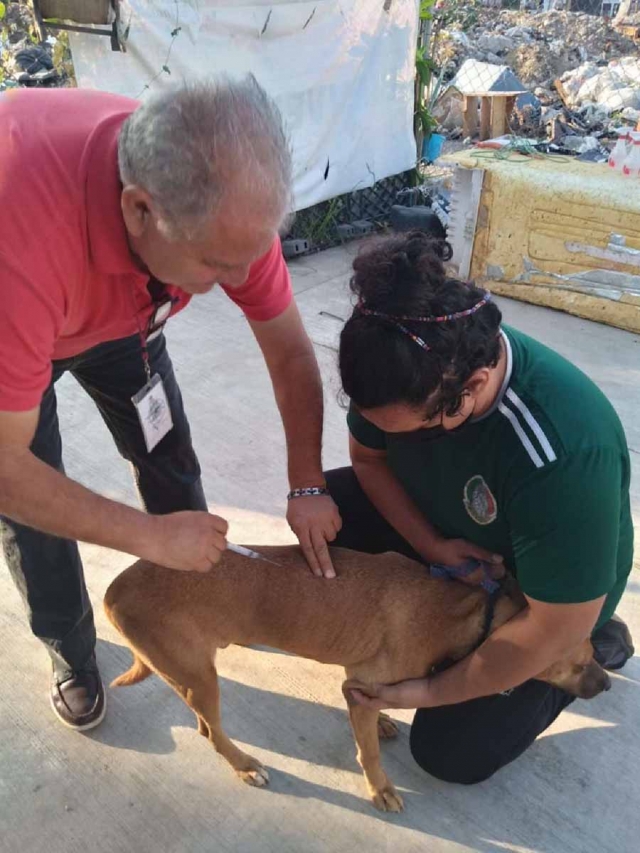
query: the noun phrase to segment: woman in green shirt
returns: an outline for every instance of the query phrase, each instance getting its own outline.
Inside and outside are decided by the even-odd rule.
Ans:
[[[445,275],[450,248],[417,232],[373,242],[355,261],[352,288],[358,302],[340,337],[340,370],[343,387],[350,400],[351,468],[327,472],[327,483],[344,521],[334,544],[370,552],[397,550],[426,562],[458,567],[474,559],[485,561],[496,576],[506,569],[516,575],[529,607],[493,634],[467,658],[434,677],[379,688],[376,696],[355,695],[369,707],[418,707],[412,728],[411,749],[420,766],[440,778],[467,783],[481,781],[522,753],[573,699],[559,689],[531,679],[591,634],[600,663],[618,669],[634,651],[626,625],[612,615],[624,589],[632,564],[633,531],[629,501],[630,460],[619,418],[603,394],[582,372],[556,353],[518,331],[501,325],[501,313],[488,292]]]

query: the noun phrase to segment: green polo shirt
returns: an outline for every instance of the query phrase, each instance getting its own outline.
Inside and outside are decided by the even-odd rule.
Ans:
[[[510,327],[502,327],[507,353],[507,370],[502,389],[490,411],[469,423],[460,433],[429,439],[429,430],[400,434],[382,432],[351,407],[348,417],[349,429],[356,440],[367,447],[386,451],[389,466],[425,517],[447,538],[463,538],[504,556],[508,568],[515,574],[524,592],[534,599],[554,603],[579,603],[607,595],[597,626],[609,620],[622,596],[633,561],[633,528],[629,501],[630,460],[623,428],[611,404],[593,382],[568,361],[545,346]]]

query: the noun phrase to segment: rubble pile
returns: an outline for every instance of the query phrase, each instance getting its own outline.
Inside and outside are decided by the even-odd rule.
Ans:
[[[636,119],[640,116],[640,57],[628,56],[610,62],[607,66],[601,67],[592,62],[587,62],[568,72],[561,78],[559,86],[565,104],[571,108],[582,108],[586,105],[610,114],[620,111],[632,117],[637,114]]]
[[[640,119],[640,44],[613,28],[606,19],[591,15],[556,10],[540,13],[484,9],[475,27],[467,31],[441,31],[436,34],[433,47],[435,63],[446,68],[445,79],[451,81],[462,64],[469,59],[508,67],[531,93],[518,98],[511,116],[511,132],[517,135],[549,139],[559,146],[583,153],[599,139],[616,137],[619,126],[637,123]],[[461,95],[451,87],[445,88],[433,114],[443,130],[455,137],[461,135],[463,106]]]
[[[453,76],[464,60],[470,58],[492,63],[508,65],[522,82],[533,88],[537,86],[550,88],[556,78],[587,61],[606,62],[628,55],[638,55],[638,44],[616,30],[603,18],[587,14],[553,10],[548,12],[536,13],[509,11],[497,11],[486,9],[481,15],[477,25],[466,33],[453,30],[441,32],[436,41],[434,59],[439,66],[446,65],[449,78]]]

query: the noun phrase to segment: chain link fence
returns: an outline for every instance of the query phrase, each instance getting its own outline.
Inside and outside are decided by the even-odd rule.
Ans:
[[[628,0],[622,7],[610,0],[549,0],[516,4],[517,8],[496,8],[494,1],[461,3],[456,0],[423,4],[424,16],[420,47],[426,64],[418,94],[419,108],[428,116],[428,132],[438,131],[452,138],[479,140],[510,134],[549,142],[574,154],[589,144],[594,151],[601,140],[615,139],[619,133],[640,123],[640,0]],[[619,18],[614,22],[610,17],[619,10]],[[584,143],[586,136],[597,142]]]

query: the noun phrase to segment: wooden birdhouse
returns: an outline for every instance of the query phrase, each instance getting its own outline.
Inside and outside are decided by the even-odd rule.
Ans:
[[[517,78],[508,66],[491,64],[473,60],[466,60],[449,86],[463,97],[463,132],[465,137],[474,137],[478,134],[481,141],[489,138],[502,136],[509,132],[509,118],[514,106],[517,96],[529,91]]]

